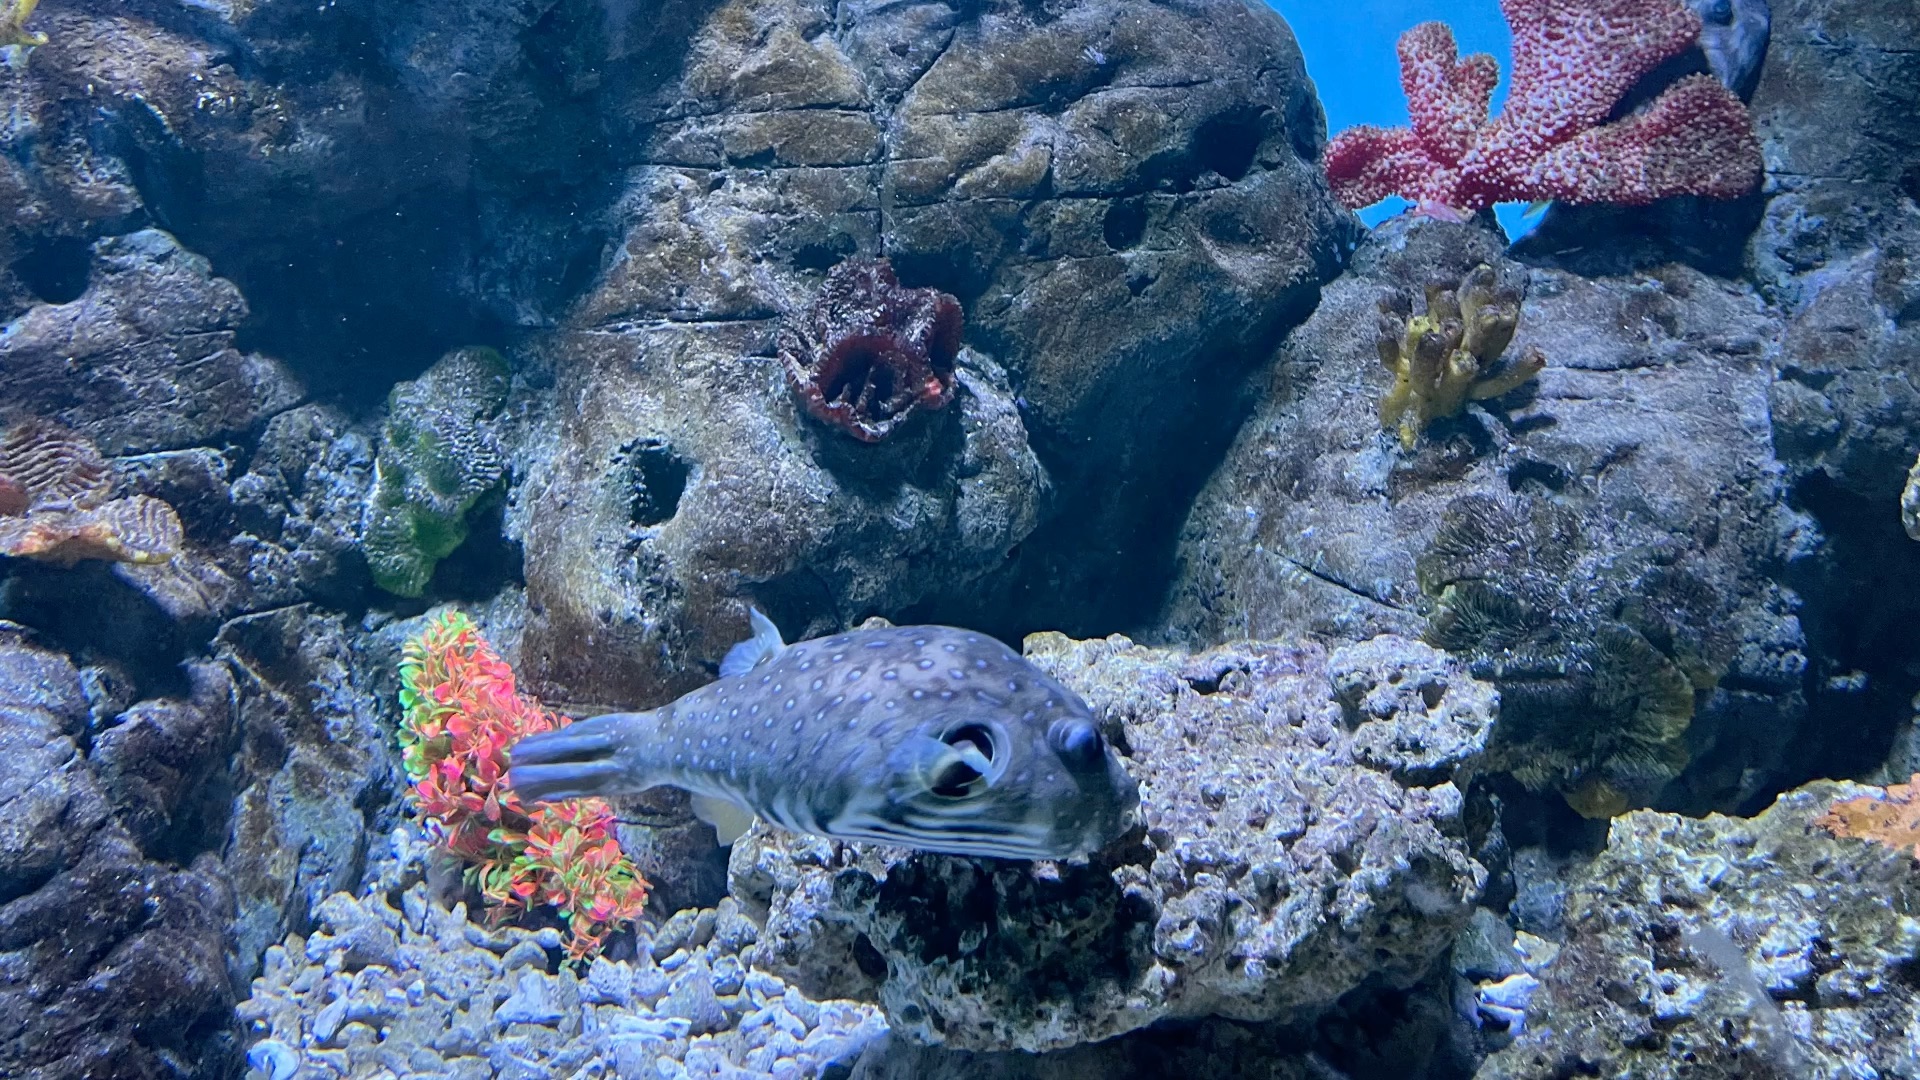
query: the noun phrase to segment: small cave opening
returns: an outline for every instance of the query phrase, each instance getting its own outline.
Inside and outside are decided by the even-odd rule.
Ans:
[[[1139,199],[1117,200],[1108,209],[1103,220],[1103,237],[1110,250],[1119,251],[1130,249],[1139,244],[1144,237],[1148,222],[1148,211],[1145,202]]]
[[[634,524],[643,527],[661,524],[674,517],[691,477],[692,465],[663,441],[656,439],[641,439],[622,448],[629,485],[629,517]]]
[[[1265,138],[1267,110],[1255,108],[1244,108],[1223,113],[1208,119],[1196,130],[1193,141],[1193,154],[1203,169],[1216,173],[1230,182],[1238,182],[1250,172]]]
[[[64,304],[76,300],[85,293],[90,283],[91,259],[91,242],[82,237],[52,237],[43,239],[11,263],[10,270],[28,289],[35,298],[46,304]]]

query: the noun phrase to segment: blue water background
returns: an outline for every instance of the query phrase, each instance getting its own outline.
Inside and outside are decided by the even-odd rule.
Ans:
[[[1330,134],[1361,123],[1404,127],[1408,122],[1406,103],[1400,88],[1396,41],[1405,30],[1422,21],[1437,20],[1450,23],[1462,53],[1489,52],[1499,59],[1503,75],[1493,106],[1497,113],[1506,91],[1505,74],[1510,68],[1510,32],[1494,0],[1270,0],[1296,34],[1327,114]],[[1506,204],[1495,209],[1509,235],[1517,237],[1525,230],[1523,204]],[[1408,205],[1397,197],[1362,212],[1361,218],[1370,225],[1400,212]]]

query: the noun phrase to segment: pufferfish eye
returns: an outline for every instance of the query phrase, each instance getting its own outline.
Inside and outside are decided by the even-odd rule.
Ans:
[[[1101,763],[1104,758],[1104,744],[1098,729],[1089,721],[1079,718],[1056,720],[1048,729],[1048,744],[1069,768],[1086,769]]]
[[[979,725],[968,724],[956,728],[943,735],[942,740],[954,753],[939,765],[931,778],[929,788],[935,795],[952,799],[964,798],[977,794],[988,786],[988,776],[993,768],[999,745],[991,730]]]

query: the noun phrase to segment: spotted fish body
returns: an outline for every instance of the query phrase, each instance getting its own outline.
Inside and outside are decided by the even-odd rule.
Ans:
[[[785,646],[770,622],[755,611],[756,636],[730,652],[719,680],[654,711],[603,715],[522,740],[512,748],[508,783],[525,801],[616,795],[668,784],[743,808],[789,830],[949,853],[1020,859],[1062,858],[1102,848],[1130,828],[1138,801],[1137,789],[1081,699],[994,638],[966,630],[934,625],[864,629]]]

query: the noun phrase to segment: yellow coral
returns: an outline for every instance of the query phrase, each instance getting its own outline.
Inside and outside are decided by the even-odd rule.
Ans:
[[[1889,785],[1881,796],[1864,796],[1836,802],[1815,823],[1837,836],[1874,841],[1895,849],[1909,851],[1920,860],[1920,773],[1916,773],[1907,784]]]
[[[1380,302],[1379,345],[1381,360],[1395,381],[1379,405],[1383,427],[1397,431],[1403,448],[1411,449],[1432,420],[1458,414],[1469,400],[1486,400],[1505,394],[1532,378],[1545,366],[1544,357],[1534,348],[1498,371],[1499,361],[1515,334],[1520,300],[1516,292],[1498,285],[1491,267],[1483,263],[1464,277],[1457,289],[1435,284],[1426,288],[1426,311],[1415,315],[1409,300],[1396,292]]]
[[[24,25],[36,7],[39,0],[0,0],[0,48],[15,46],[30,48],[46,44],[48,40],[45,34],[25,30]]]

